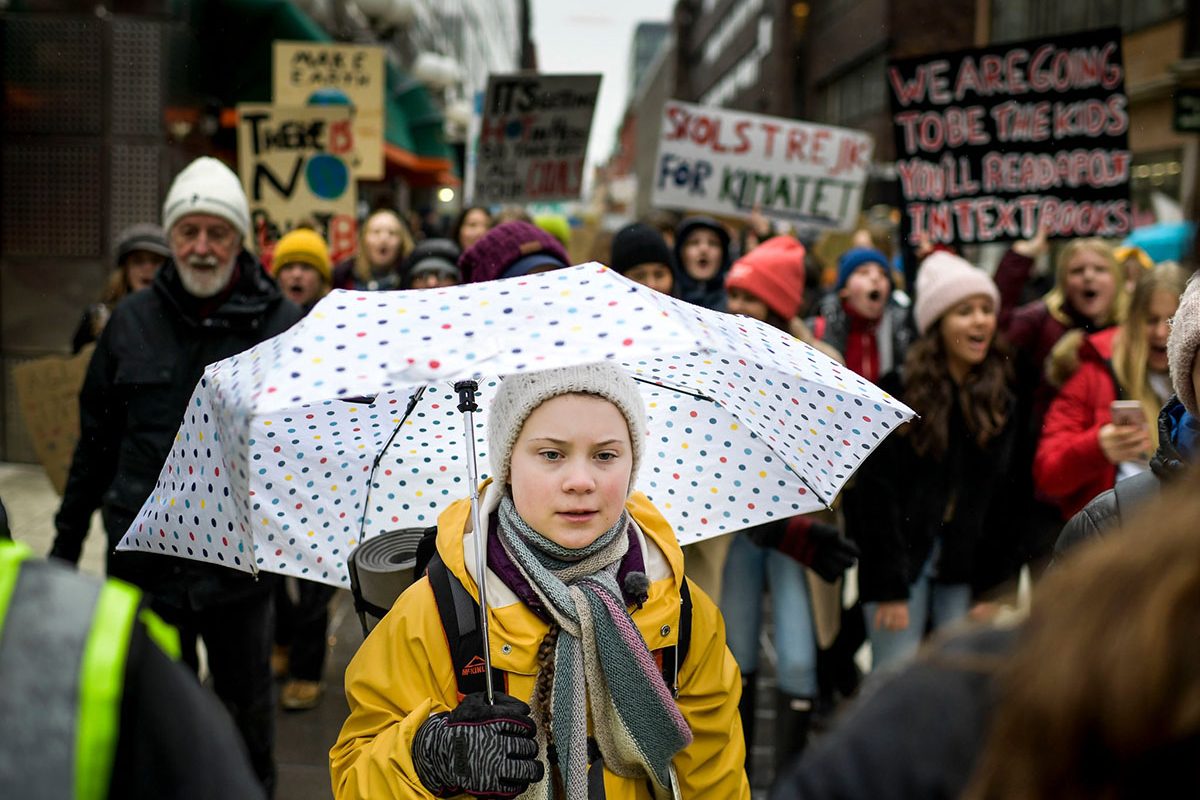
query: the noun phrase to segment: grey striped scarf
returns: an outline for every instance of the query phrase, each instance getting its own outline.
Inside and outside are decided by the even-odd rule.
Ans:
[[[591,711],[593,733],[608,769],[621,776],[649,780],[657,796],[670,796],[672,757],[691,742],[691,733],[637,627],[629,615],[616,575],[628,545],[629,520],[626,514],[586,548],[566,549],[533,530],[518,514],[510,496],[503,497],[498,511],[498,530],[502,544],[561,630],[556,641],[549,725],[543,709],[534,708],[542,746],[552,737],[568,800],[584,800],[587,796],[587,710]],[[550,797],[549,777],[526,796]]]

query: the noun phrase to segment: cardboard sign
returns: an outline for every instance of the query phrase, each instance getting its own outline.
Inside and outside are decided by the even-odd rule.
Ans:
[[[239,171],[249,203],[254,237],[261,251],[301,223],[311,224],[327,240],[333,264],[351,255],[356,249],[356,184],[347,161],[354,144],[349,107],[343,106],[284,107],[261,104],[239,104],[238,109],[238,155]]]
[[[384,175],[383,147],[385,128],[384,106],[385,92],[384,52],[381,46],[275,41],[273,49],[273,101],[276,106],[351,105],[355,146],[348,160],[355,178],[367,180],[381,179]]]
[[[1123,237],[1132,228],[1132,210],[1129,198],[1130,154],[1128,147],[1129,111],[1125,94],[1120,30],[1108,30],[889,62],[887,78],[891,93],[897,159],[896,168],[905,202],[904,226],[910,243],[927,234],[933,243],[993,242],[1033,237],[1044,220],[1053,236]]]
[[[62,496],[79,435],[79,396],[95,345],[88,345],[77,355],[70,357],[51,356],[15,365],[12,370],[18,403],[36,454],[56,492]]]
[[[874,145],[871,136],[859,131],[724,109],[698,106],[672,100],[664,105],[656,167],[653,176],[652,206],[708,212],[721,215],[748,217],[757,204],[764,215],[815,227],[849,230],[856,224]]]
[[[580,199],[585,159],[601,75],[489,75],[478,133],[471,202],[478,204],[526,203]]]

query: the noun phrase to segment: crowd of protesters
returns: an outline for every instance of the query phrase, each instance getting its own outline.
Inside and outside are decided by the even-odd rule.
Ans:
[[[362,220],[356,252],[335,265],[319,230],[304,225],[283,235],[264,264],[242,245],[251,223],[238,177],[217,160],[201,157],[178,175],[164,202],[161,224],[136,225],[118,236],[115,267],[100,302],[87,309],[72,344],[95,347],[80,398],[81,436],[58,517],[52,557],[76,564],[93,511],[101,510],[108,538],[108,573],[140,587],[157,616],[179,629],[183,663],[197,669],[197,639],[204,642],[214,691],[229,712],[265,793],[275,784],[272,678],[283,681],[278,703],[288,710],[310,709],[322,702],[331,587],[295,579],[261,579],[201,562],[114,550],[153,487],[193,387],[206,366],[288,329],[333,289],[388,291],[487,282],[556,269],[590,258],[653,290],[708,309],[755,318],[809,344],[905,402],[918,414],[868,458],[831,509],[678,548],[654,507],[629,512],[648,533],[633,544],[664,554],[700,596],[697,637],[713,665],[675,697],[643,714],[614,694],[598,762],[615,761],[662,792],[671,758],[686,796],[748,796],[748,782],[727,777],[743,763],[756,784],[768,779],[752,773],[763,644],[768,629],[776,676],[774,731],[775,772],[804,797],[923,796],[880,790],[881,780],[925,763],[886,756],[882,733],[902,738],[903,713],[930,720],[959,694],[971,701],[953,721],[965,731],[960,745],[933,736],[925,752],[946,757],[936,786],[967,787],[975,753],[984,753],[971,796],[1017,796],[1040,780],[1037,749],[1014,745],[1026,720],[1008,713],[989,739],[984,697],[998,681],[1028,706],[1038,699],[1019,678],[1062,621],[1047,613],[1029,644],[990,629],[938,651],[1004,660],[1015,649],[1023,654],[1012,666],[978,677],[918,658],[924,639],[969,620],[986,625],[1012,594],[1023,565],[1039,579],[1058,540],[1076,544],[1121,521],[1121,480],[1140,486],[1138,501],[1186,471],[1196,439],[1196,351],[1200,343],[1200,289],[1181,264],[1150,262],[1145,253],[1092,238],[1058,243],[1050,290],[1028,298],[1035,267],[1052,249],[1045,230],[1014,244],[992,271],[950,248],[919,245],[909,282],[895,243],[864,227],[830,265],[819,263],[816,242],[754,214],[747,226],[698,215],[635,221],[601,238],[595,251],[571,257],[571,222],[557,214],[533,217],[518,207],[465,207],[455,219],[410,226],[398,210],[378,207]],[[549,798],[564,780],[578,781],[576,754],[556,754],[543,728],[560,733],[533,674],[569,661],[556,637],[580,623],[556,605],[549,631],[539,628],[518,695],[489,710],[471,707],[443,718],[429,704],[455,700],[443,680],[438,701],[405,684],[380,633],[355,661],[354,713],[333,753],[336,793],[352,798],[377,785],[445,797],[452,789],[487,797],[534,788]],[[859,650],[869,642],[873,670],[893,672],[810,758],[802,758],[815,727],[860,690]],[[480,748],[466,756],[488,765],[492,747],[526,748],[525,739],[536,740],[502,788],[438,751],[439,746]],[[619,385],[590,376],[586,392],[608,398],[632,435],[640,425]],[[680,723],[692,730],[661,753],[634,723],[673,734]],[[563,585],[530,567],[526,580],[545,593]],[[1020,749],[1026,773],[1006,776],[1001,760]],[[512,420],[509,452],[537,403]],[[572,691],[603,692],[587,668]],[[538,757],[564,769],[552,776],[525,763]],[[413,686],[442,679],[411,664]],[[549,409],[568,389],[550,387],[539,398]],[[616,796],[653,796],[626,781]],[[421,711],[406,724],[399,696]],[[637,664],[648,644],[624,642]],[[665,574],[676,602],[684,578]],[[736,747],[722,747],[718,727],[737,738]],[[843,579],[856,566],[856,597]],[[361,740],[383,737],[388,753]],[[1075,591],[1064,577],[1055,591]],[[394,680],[396,697],[380,698]]]

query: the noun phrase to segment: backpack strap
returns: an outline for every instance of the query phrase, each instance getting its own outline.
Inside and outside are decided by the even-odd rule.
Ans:
[[[681,608],[677,631],[677,644],[658,651],[658,658],[664,682],[671,688],[673,697],[678,698],[678,675],[679,669],[686,659],[690,646],[692,614],[692,602],[688,579],[685,577],[680,589]]]
[[[484,657],[478,604],[458,579],[450,571],[436,552],[428,565],[428,575],[451,656],[459,701],[467,695],[486,691],[486,661]],[[494,690],[507,691],[507,673],[492,666],[492,682]]]
[[[436,552],[436,541],[438,529],[436,525],[424,529],[416,547],[413,576],[415,580],[425,574]]]

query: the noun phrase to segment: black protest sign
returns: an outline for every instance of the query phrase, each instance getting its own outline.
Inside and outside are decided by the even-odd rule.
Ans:
[[[475,165],[469,182],[471,202],[478,204],[550,202],[579,199],[582,191],[586,152],[601,79],[600,75],[561,75],[517,74],[489,76],[477,141]]]
[[[1044,222],[1052,236],[1123,236],[1131,230],[1129,121],[1119,29],[1108,30],[893,61],[888,66],[897,157],[896,168],[905,202],[904,220],[908,241],[915,243],[925,234],[934,243],[971,243],[1031,238]]]

